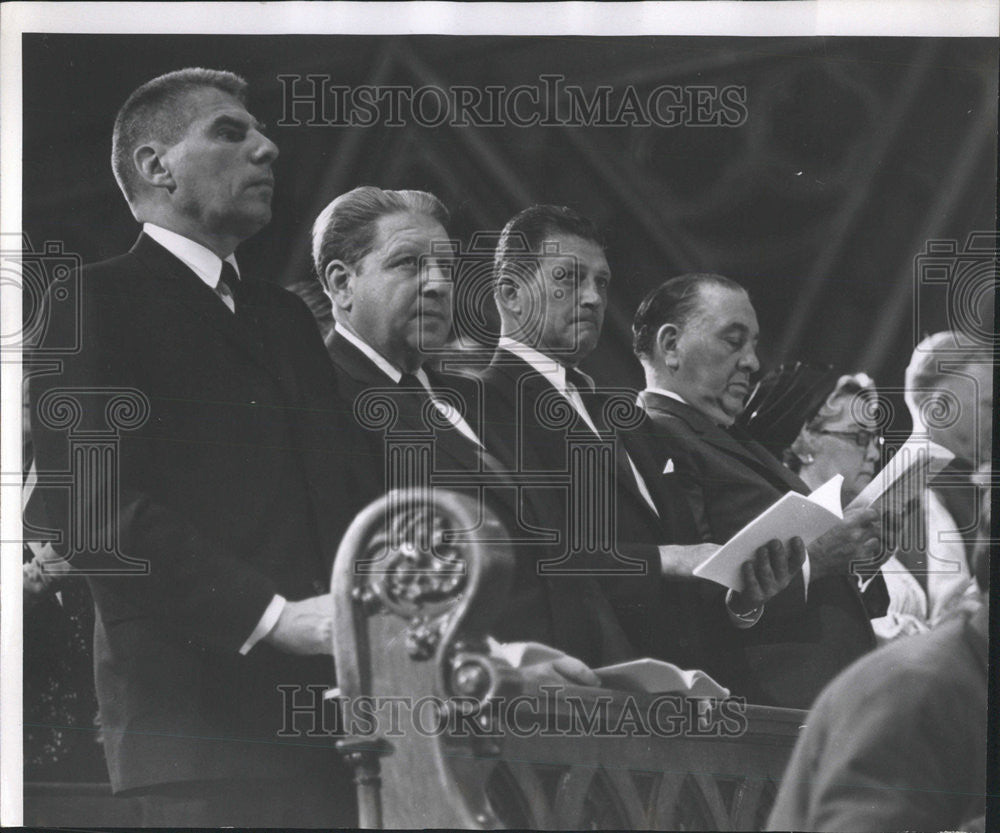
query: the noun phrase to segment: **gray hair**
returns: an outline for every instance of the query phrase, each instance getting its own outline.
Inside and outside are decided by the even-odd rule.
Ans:
[[[804,426],[790,446],[783,453],[783,461],[794,473],[800,473],[802,464],[802,456],[805,452],[803,434],[806,430],[819,431],[827,425],[843,416],[845,409],[849,409],[856,422],[868,415],[874,415],[877,409],[876,387],[874,382],[866,373],[840,375],[833,390],[825,399],[815,414]]]
[[[864,372],[851,375],[843,375],[838,379],[834,389],[826,398],[813,418],[809,420],[805,427],[813,430],[817,430],[841,417],[847,408],[852,408],[852,415],[857,417],[870,410],[869,406],[856,407],[854,403],[859,402],[859,394],[866,398],[875,395],[875,382]]]
[[[981,345],[965,343],[968,339],[953,331],[942,331],[926,337],[916,346],[906,369],[904,378],[906,403],[916,421],[919,417],[921,404],[935,390],[940,387],[941,381],[945,378],[953,375],[953,371],[948,371],[940,369],[940,360],[946,360],[954,366],[965,367],[982,362],[989,362],[991,358],[990,352]]]
[[[193,91],[205,88],[216,88],[233,96],[246,105],[247,83],[242,77],[227,71],[199,68],[184,68],[154,78],[133,91],[117,113],[113,130],[111,163],[114,176],[128,203],[132,205],[137,195],[138,176],[132,160],[135,149],[151,139],[170,145],[175,144],[183,135],[190,123],[190,117],[184,107],[186,97]]]
[[[339,260],[353,267],[368,254],[374,246],[378,218],[392,214],[410,212],[431,216],[446,228],[449,220],[448,211],[437,197],[428,192],[415,190],[385,190],[372,186],[361,186],[339,196],[329,203],[317,217],[312,227],[312,256],[317,275],[324,284],[326,268],[332,260]]]

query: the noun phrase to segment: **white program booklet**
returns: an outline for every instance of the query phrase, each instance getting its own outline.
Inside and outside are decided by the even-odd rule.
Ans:
[[[730,691],[718,683],[703,671],[696,669],[686,670],[667,662],[649,658],[645,658],[596,669],[595,672],[600,679],[603,687],[628,691],[650,693],[678,693],[693,697],[711,697],[723,699],[729,696]]]
[[[881,511],[902,509],[910,499],[922,493],[931,479],[945,468],[954,459],[954,454],[942,446],[929,440],[911,436],[856,498],[849,504],[848,508],[867,507],[875,508]]]
[[[774,539],[784,542],[795,536],[800,537],[807,546],[842,520],[841,492],[842,476],[836,475],[809,495],[792,492],[786,494],[732,537],[728,542],[693,570],[695,576],[711,580],[739,592],[743,589],[741,566],[759,547]]]

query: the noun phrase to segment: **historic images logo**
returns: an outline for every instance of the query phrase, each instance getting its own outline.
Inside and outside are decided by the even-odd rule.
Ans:
[[[442,127],[579,127],[738,127],[748,120],[747,88],[735,85],[660,85],[644,92],[631,85],[617,89],[609,85],[598,85],[588,89],[566,82],[564,75],[541,74],[535,84],[470,86],[341,85],[329,74],[284,74],[276,76],[282,85],[283,107],[278,126],[340,127],[405,126]]]

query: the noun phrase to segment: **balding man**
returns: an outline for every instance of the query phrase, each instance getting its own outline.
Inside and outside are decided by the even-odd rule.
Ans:
[[[648,294],[638,309],[633,324],[635,351],[645,370],[646,388],[639,397],[653,425],[648,439],[658,448],[660,477],[685,496],[703,540],[723,544],[788,491],[810,492],[803,482],[763,447],[733,425],[749,392],[751,374],[760,367],[755,351],[760,328],[748,294],[738,283],[719,275],[697,273],[668,280]],[[719,656],[728,656],[732,676],[724,680],[738,693],[765,704],[805,708],[832,677],[859,656],[874,647],[874,637],[857,579],[849,574],[853,564],[870,561],[882,552],[877,512],[847,512],[846,521],[809,546],[809,561],[795,581],[771,601],[758,625],[716,646]]]
[[[961,608],[976,607],[980,601],[970,567],[979,513],[972,473],[992,460],[993,390],[993,364],[991,355],[968,336],[952,331],[942,331],[929,336],[916,345],[905,374],[905,399],[914,423],[913,434],[941,445],[955,455],[950,464],[932,480],[903,520],[910,539],[881,567],[889,590],[889,605],[886,616],[872,621],[877,635],[882,642],[939,626]]]

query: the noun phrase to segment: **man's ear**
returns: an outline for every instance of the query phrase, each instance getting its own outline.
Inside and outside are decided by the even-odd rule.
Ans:
[[[349,311],[353,303],[353,284],[354,270],[350,269],[343,261],[335,259],[329,262],[324,271],[323,279],[324,287],[332,302],[342,309]]]
[[[677,353],[677,348],[680,335],[680,331],[677,325],[673,323],[664,323],[657,331],[655,342],[663,358],[664,363],[669,369],[676,370],[679,366],[679,357]]]
[[[508,277],[501,277],[498,281],[494,293],[497,305],[502,308],[517,316],[521,313],[522,301],[519,289],[520,288],[516,281]]]
[[[151,187],[165,188],[169,191],[173,191],[176,184],[169,170],[164,166],[162,156],[165,149],[157,145],[145,144],[136,148],[133,154],[133,164],[140,177]]]

